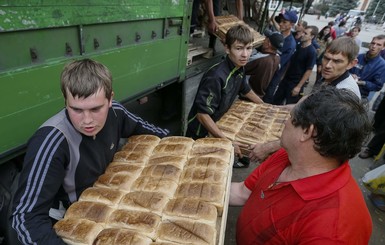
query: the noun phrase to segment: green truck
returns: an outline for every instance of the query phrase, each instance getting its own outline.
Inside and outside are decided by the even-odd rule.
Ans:
[[[18,244],[9,234],[10,225],[7,217],[10,211],[11,194],[15,186],[14,179],[21,167],[27,141],[42,123],[64,107],[64,102],[59,85],[60,74],[65,64],[72,60],[86,57],[94,59],[106,65],[112,71],[115,98],[124,104],[176,84],[182,84],[186,79],[186,70],[192,0],[121,0],[117,1],[95,0],[90,1],[70,0],[65,1],[55,0],[1,0],[0,5],[0,85],[2,93],[0,99],[0,244]]]

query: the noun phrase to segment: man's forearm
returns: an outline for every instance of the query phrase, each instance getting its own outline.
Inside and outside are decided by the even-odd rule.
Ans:
[[[232,182],[230,188],[230,192],[229,205],[232,206],[243,206],[249,197],[251,193],[251,192],[244,184],[244,182]]]
[[[220,138],[226,138],[226,137],[223,133],[218,127],[215,122],[214,122],[210,116],[210,115],[202,113],[198,113],[197,118],[198,120],[203,126],[213,137]]]
[[[262,99],[260,98],[251,90],[251,91],[244,95],[247,98],[251,101],[257,104],[262,104],[264,103]]]
[[[312,70],[307,70],[302,77],[302,78],[297,86],[300,88],[302,88],[302,87],[305,83],[310,77],[311,73],[312,75]]]

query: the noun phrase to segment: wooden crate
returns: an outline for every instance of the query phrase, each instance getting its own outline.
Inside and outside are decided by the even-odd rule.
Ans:
[[[216,23],[218,27],[218,31],[214,34],[219,38],[220,38],[223,43],[225,42],[225,37],[227,32],[231,27],[235,25],[242,24],[248,26],[251,30],[254,36],[254,42],[252,43],[253,47],[257,47],[261,46],[265,38],[265,37],[248,25],[243,21],[237,18],[236,16],[232,15],[229,15],[225,16],[217,16],[216,19]]]
[[[209,48],[205,48],[202,46],[198,46],[191,44],[189,44],[187,59],[187,66],[191,65],[193,62],[194,58],[196,58],[200,56],[205,54],[211,50]]]

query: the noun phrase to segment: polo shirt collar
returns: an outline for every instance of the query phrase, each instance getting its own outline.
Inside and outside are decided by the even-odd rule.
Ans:
[[[290,182],[291,185],[298,194],[304,200],[309,200],[321,198],[326,196],[340,189],[347,184],[347,183],[351,178],[351,170],[347,160],[338,168],[328,172],[321,174]]]
[[[228,65],[228,66],[230,69],[230,71],[233,71],[235,68],[238,72],[242,73],[244,68],[245,67],[241,67],[237,69],[235,65],[231,60],[229,57],[229,55],[226,56],[226,61]]]
[[[327,84],[335,87],[338,84],[342,81],[348,78],[350,75],[349,71],[345,71],[343,74],[336,79],[330,83],[327,83]],[[324,78],[322,78],[322,81],[324,81]]]

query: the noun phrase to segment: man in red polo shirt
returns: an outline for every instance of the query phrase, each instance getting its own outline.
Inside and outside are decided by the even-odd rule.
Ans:
[[[280,139],[282,148],[274,154],[253,171],[244,182],[232,183],[230,195],[230,205],[244,206],[238,219],[237,226],[237,244],[247,245],[254,244],[368,244],[372,230],[372,222],[360,189],[352,175],[348,160],[356,155],[360,150],[361,145],[370,132],[371,125],[364,107],[357,96],[348,90],[329,87],[316,92],[297,104],[291,112],[291,118],[285,122],[285,128]]]

